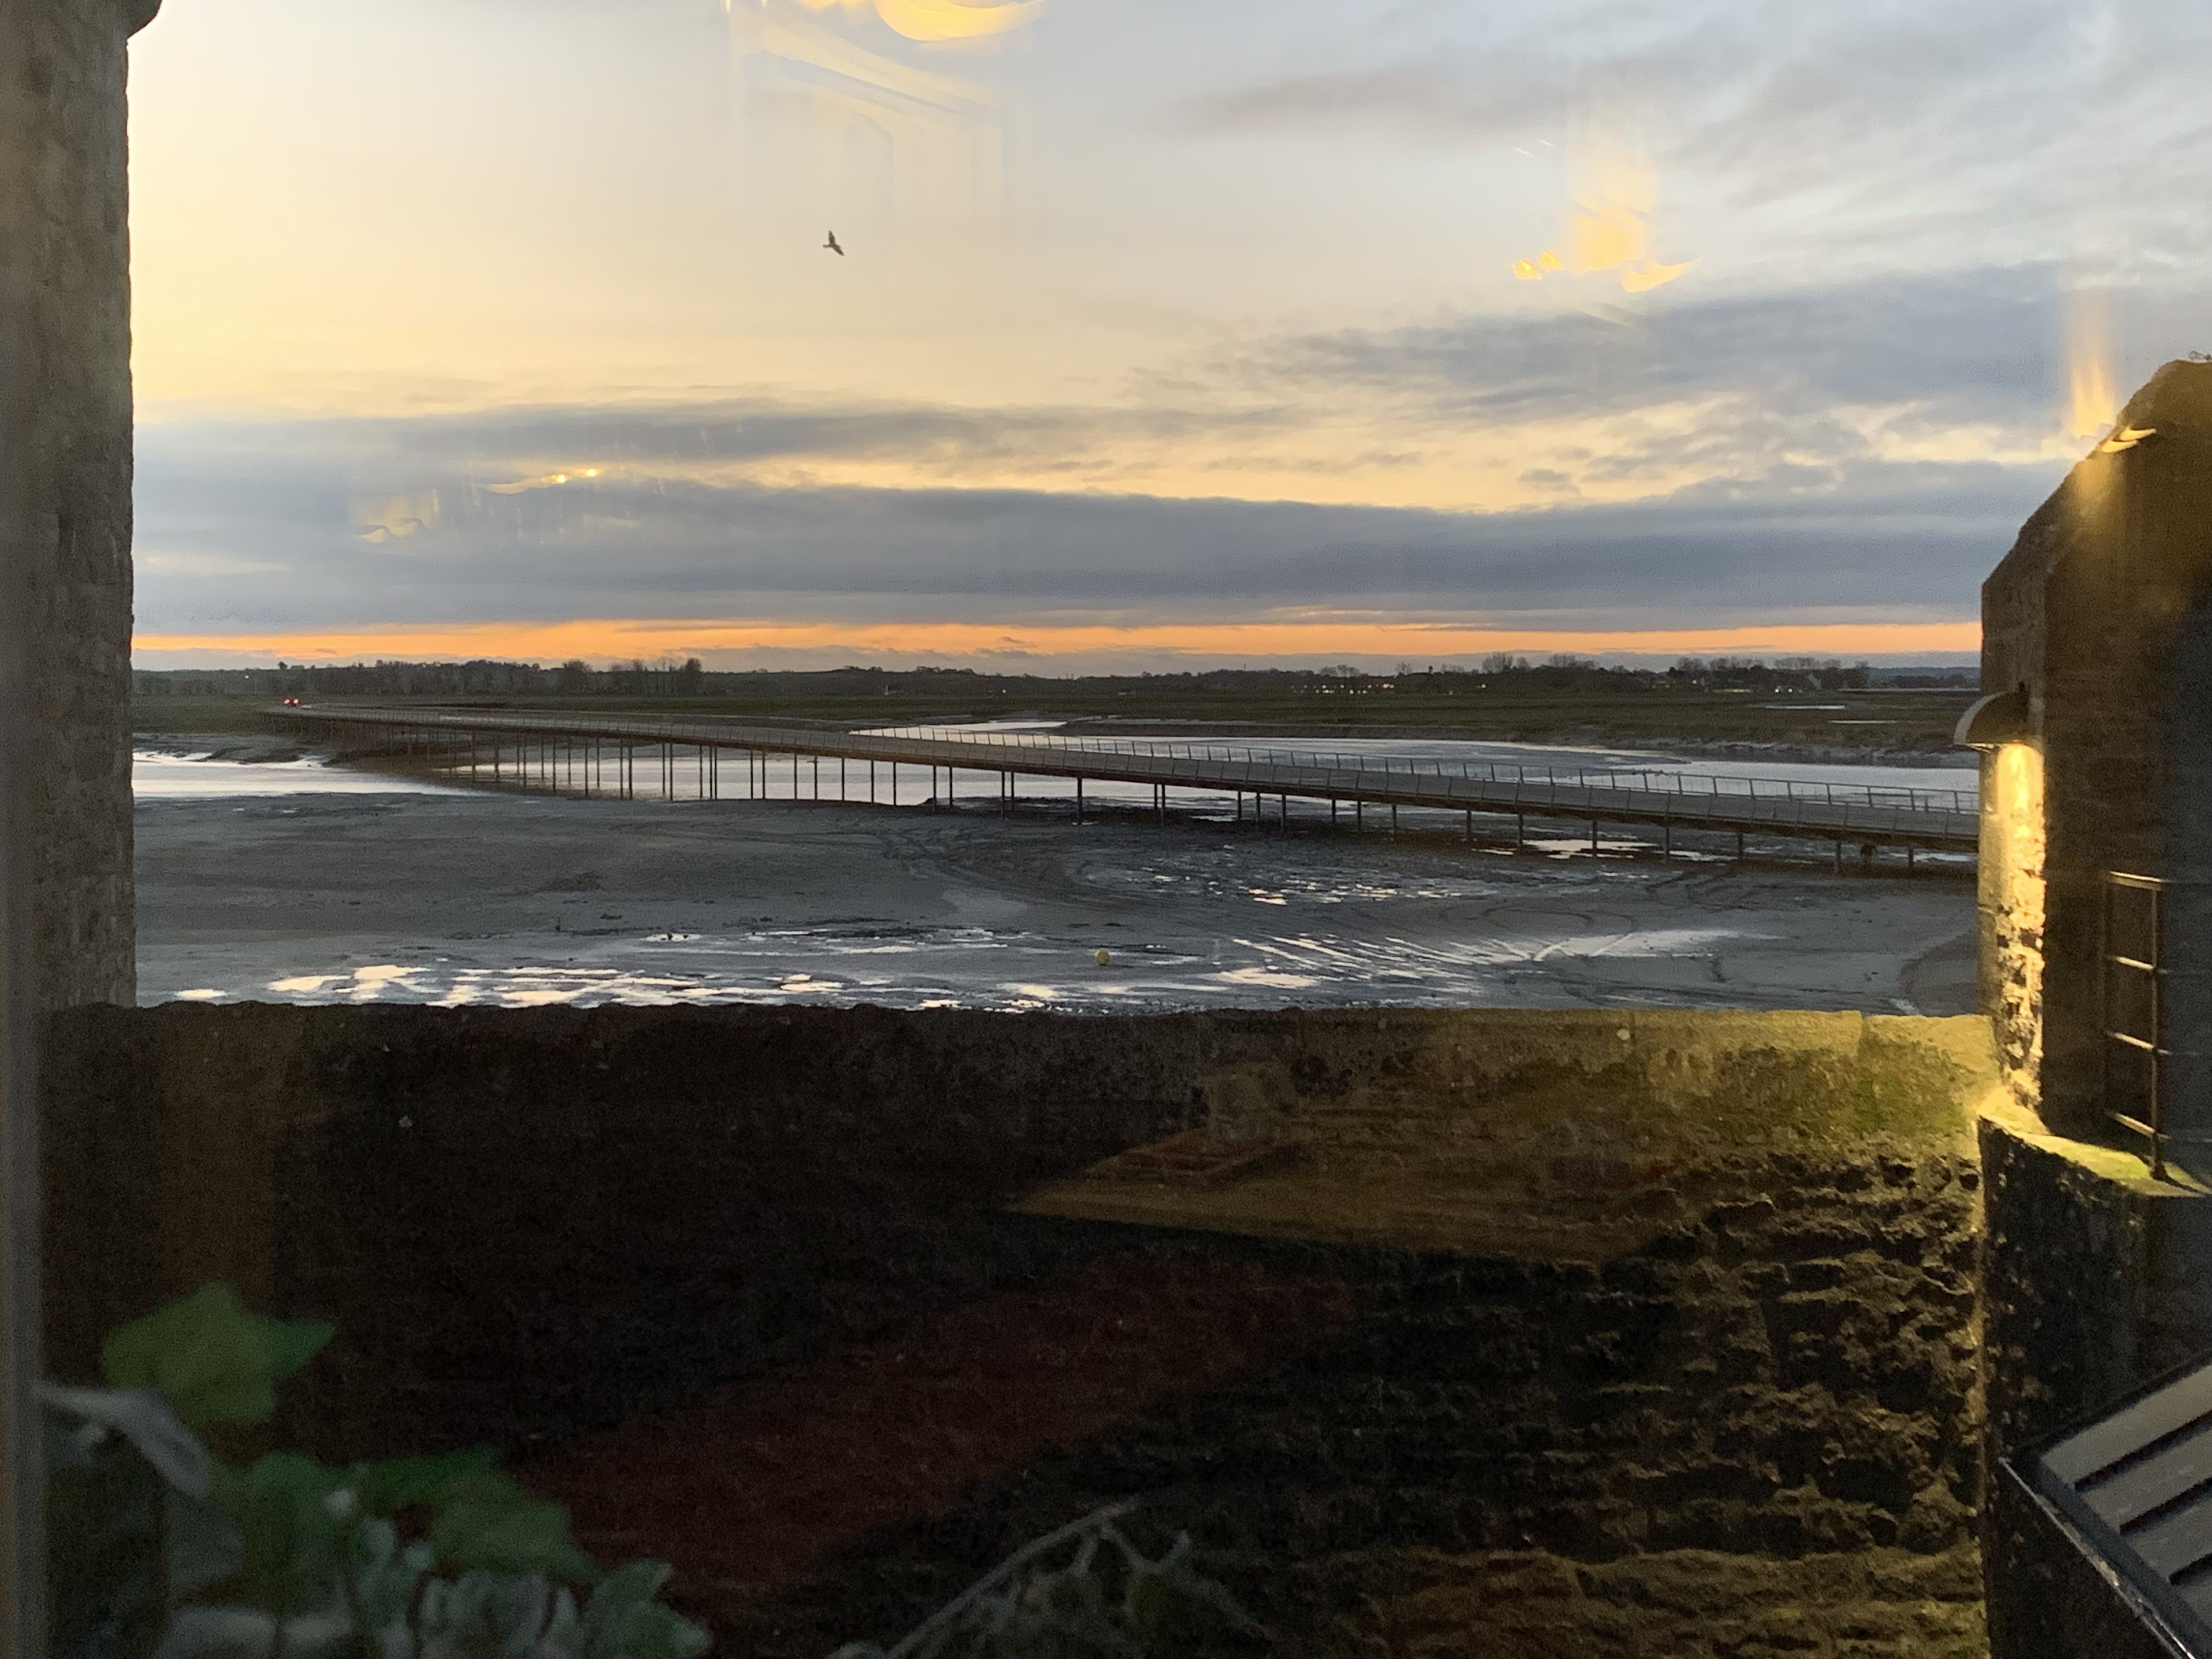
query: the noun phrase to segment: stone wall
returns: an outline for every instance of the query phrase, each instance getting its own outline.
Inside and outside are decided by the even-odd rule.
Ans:
[[[29,970],[43,1006],[133,1000],[135,979],[128,702],[131,594],[131,441],[125,86],[126,37],[151,17],[158,0],[22,0],[0,22],[0,376],[6,397],[4,605],[9,615],[9,678],[24,707],[9,711],[22,750],[15,763],[27,796],[10,823],[27,854],[32,928]]]
[[[1177,1279],[1163,1263],[1234,1259],[1342,1316],[1286,1356],[1174,1398],[966,1493],[945,1511],[873,1533],[769,1595],[698,1602],[737,1652],[812,1659],[848,1638],[890,1641],[1011,1548],[1110,1497],[1144,1492],[1152,1535],[1188,1529],[1289,1654],[1680,1655],[1844,1653],[1963,1656],[1981,1651],[1980,1578],[1972,1534],[1980,1481],[1973,1354],[1975,1173],[1971,1158],[1902,1143],[1885,1152],[1748,1154],[1707,1165],[1715,1200],[1700,1218],[1604,1264],[1152,1233],[1116,1273],[1151,1288],[1146,1318],[1175,1327]],[[951,1435],[908,1446],[908,1455],[945,1455]]]
[[[1971,1652],[1978,1638],[1973,1099],[1991,1079],[1978,1022],[1630,1012],[1346,1011],[1109,1018],[810,1010],[465,1011],[177,1006],[73,1012],[58,1020],[48,1122],[56,1369],[82,1372],[107,1325],[211,1276],[233,1279],[260,1306],[337,1318],[341,1339],[290,1390],[277,1435],[332,1457],[494,1441],[526,1456],[609,1553],[665,1553],[735,1652],[819,1654],[846,1636],[888,1637],[1012,1546],[1110,1496],[1146,1492],[1152,1527],[1188,1527],[1294,1651],[1370,1651],[1405,1633],[1424,1651],[1581,1652],[1693,1628],[1735,1655],[1885,1632],[1866,1652]],[[685,1554],[714,1544],[720,1507],[697,1496],[708,1446],[678,1431],[667,1478],[683,1519],[639,1530],[640,1470],[562,1486],[562,1458],[738,1388],[823,1412],[840,1368],[883,1380],[917,1362],[906,1416],[877,1405],[824,1431],[860,1491],[928,1491],[771,1582]],[[1125,1148],[1199,1125],[1282,1153],[1249,1187],[1127,1187],[1118,1220],[1087,1168]],[[731,1500],[769,1503],[782,1537],[829,1500],[819,1487],[785,1488],[744,1450]],[[1119,1404],[1033,1433],[1023,1425],[1112,1384]],[[1278,1206],[1255,1220],[1229,1201],[1265,1188]],[[1682,1603],[1663,1617],[1631,1611],[1644,1595]]]
[[[1996,1112],[1984,1118],[1980,1130],[1987,1217],[1980,1270],[1991,1499],[1983,1528],[1992,1649],[2002,1659],[2072,1659],[2075,1655],[2156,1651],[2106,1573],[2100,1573],[2055,1512],[2002,1470],[2005,1459],[2028,1474],[2035,1451],[2072,1425],[2212,1349],[2212,1313],[2203,1288],[2212,1276],[2212,1196],[2151,1176],[2136,1156],[2052,1135],[2027,1114]]]
[[[547,1010],[532,1012],[172,1006],[143,1011],[82,1009],[54,1024],[47,1118],[49,1347],[58,1373],[84,1372],[112,1323],[209,1279],[230,1279],[258,1306],[337,1317],[347,1344],[294,1392],[284,1433],[325,1449],[522,1442],[620,1418],[959,1298],[1021,1267],[1029,1243],[996,1224],[995,1210],[1024,1185],[1181,1127],[1191,1110],[1200,1032],[1185,1022],[1030,1021],[961,1012],[920,1018],[867,1011]]]

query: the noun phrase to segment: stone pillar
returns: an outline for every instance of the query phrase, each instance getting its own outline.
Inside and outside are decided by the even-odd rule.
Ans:
[[[0,9],[0,1650],[44,1652],[42,1473],[32,1386],[41,1368],[36,1037],[45,1013],[70,1005],[133,1000],[135,980],[128,706],[131,617],[131,410],[125,172],[125,46],[129,34],[151,19],[159,0],[11,0]]]
[[[40,1009],[135,1000],[131,814],[129,769],[129,651],[131,621],[131,428],[125,98],[126,39],[153,15],[159,0],[13,0],[0,16],[0,398],[5,398],[6,543],[0,550],[0,598],[22,704],[8,711],[21,742],[14,826],[30,888],[27,994]]]

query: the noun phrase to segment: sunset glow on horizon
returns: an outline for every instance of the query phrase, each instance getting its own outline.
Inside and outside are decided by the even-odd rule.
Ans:
[[[212,655],[254,661],[337,662],[375,659],[514,659],[550,664],[578,658],[595,664],[697,656],[712,666],[750,666],[769,653],[900,659],[1019,672],[1067,673],[1066,660],[1140,655],[1207,666],[1244,662],[1305,667],[1348,658],[1382,661],[1476,659],[1492,653],[1699,656],[1787,653],[1854,659],[1876,656],[1954,656],[1979,650],[1978,623],[1822,624],[1712,630],[1593,631],[1486,629],[1412,622],[1288,622],[1201,626],[999,626],[961,623],[857,625],[827,622],[576,620],[556,623],[480,623],[453,629],[403,625],[325,635],[213,636],[141,635],[133,648],[144,665]]]

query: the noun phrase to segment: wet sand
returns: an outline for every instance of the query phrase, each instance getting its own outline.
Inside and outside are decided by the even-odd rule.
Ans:
[[[1616,1004],[1954,1012],[1972,1007],[1972,888],[1960,875],[1829,874],[1809,868],[1561,857],[1462,848],[1449,841],[1133,823],[1097,823],[787,802],[638,803],[470,793],[144,799],[138,810],[142,998],[510,1005],[597,1001],[791,1002],[1128,1011],[1210,1006],[1468,1005],[1563,1006]]]

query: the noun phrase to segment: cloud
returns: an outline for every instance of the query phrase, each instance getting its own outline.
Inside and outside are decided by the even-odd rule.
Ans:
[[[2072,456],[2058,439],[2057,282],[2051,268],[2017,266],[1677,301],[1629,328],[1583,317],[1447,317],[1405,327],[1309,332],[1182,367],[1173,401],[1140,385],[1130,404],[993,408],[794,402],[759,392],[688,402],[526,408],[407,418],[151,424],[140,431],[142,625],[160,634],[382,623],[642,617],[1164,624],[1339,612],[1583,629],[1971,618],[1979,582]],[[1516,511],[1390,503],[1384,491],[1446,474],[1462,453],[1509,479]]]
[[[1776,416],[1909,404],[1941,416],[2033,424],[2055,410],[2061,389],[2054,358],[2062,309],[2056,270],[2045,264],[1888,276],[1777,291],[1682,301],[1624,322],[1574,312],[1540,319],[1471,316],[1384,331],[1350,329],[1287,339],[1249,362],[1253,372],[1293,380],[1391,388],[1444,413],[1494,420],[1552,418],[1745,393]]]
[[[1736,267],[1821,251],[1852,269],[1917,268],[2064,255],[2107,273],[2185,270],[2212,248],[2212,216],[2192,184],[2212,162],[2212,129],[2196,68],[2212,50],[2212,15],[2201,8],[2053,0],[1961,0],[1939,6],[1884,0],[1858,6],[1777,8],[1751,0],[1728,0],[1632,16],[1601,0],[1516,29],[1491,13],[1433,8],[1419,30],[1347,29],[1324,46],[1326,64],[1187,96],[1170,117],[1182,131],[1230,137],[1484,149],[1573,140],[1610,125],[1638,137],[1668,173],[1673,196],[1702,205],[1700,224],[1733,241]]]
[[[1309,332],[1185,361],[1130,380],[1120,397],[1088,404],[977,406],[801,400],[755,392],[674,401],[500,410],[403,420],[358,419],[237,429],[237,442],[341,465],[356,482],[357,523],[404,539],[436,516],[433,485],[522,494],[580,474],[722,486],[1000,489],[1377,505],[1488,510],[1665,496],[1705,486],[1789,490],[1862,462],[1914,459],[2048,465],[2063,398],[2055,356],[2062,310],[2054,269],[2032,266],[1889,277],[1761,294],[1682,298],[1625,323],[1577,313],[1529,317],[1463,314],[1399,327]]]
[[[1241,88],[1208,92],[1189,99],[1180,113],[1184,125],[1200,132],[1248,134],[1354,128],[1378,136],[1425,143],[1460,143],[1518,135],[1554,116],[1556,101],[1540,80],[1480,74],[1467,62],[1426,62],[1289,76]]]
[[[292,477],[269,458],[176,432],[149,445],[142,471],[142,627],[158,633],[380,622],[634,616],[977,619],[1231,620],[1317,607],[1550,626],[1628,627],[1802,619],[1942,620],[1972,614],[1973,589],[2040,489],[1988,465],[1885,467],[1814,501],[1708,500],[1491,515],[1244,502],[1058,495],[1036,491],[790,489],[604,478],[504,496],[473,489],[458,475],[437,485],[438,522],[404,538],[370,543],[354,531],[344,471],[302,455]],[[251,582],[221,578],[217,557],[265,567]]]

